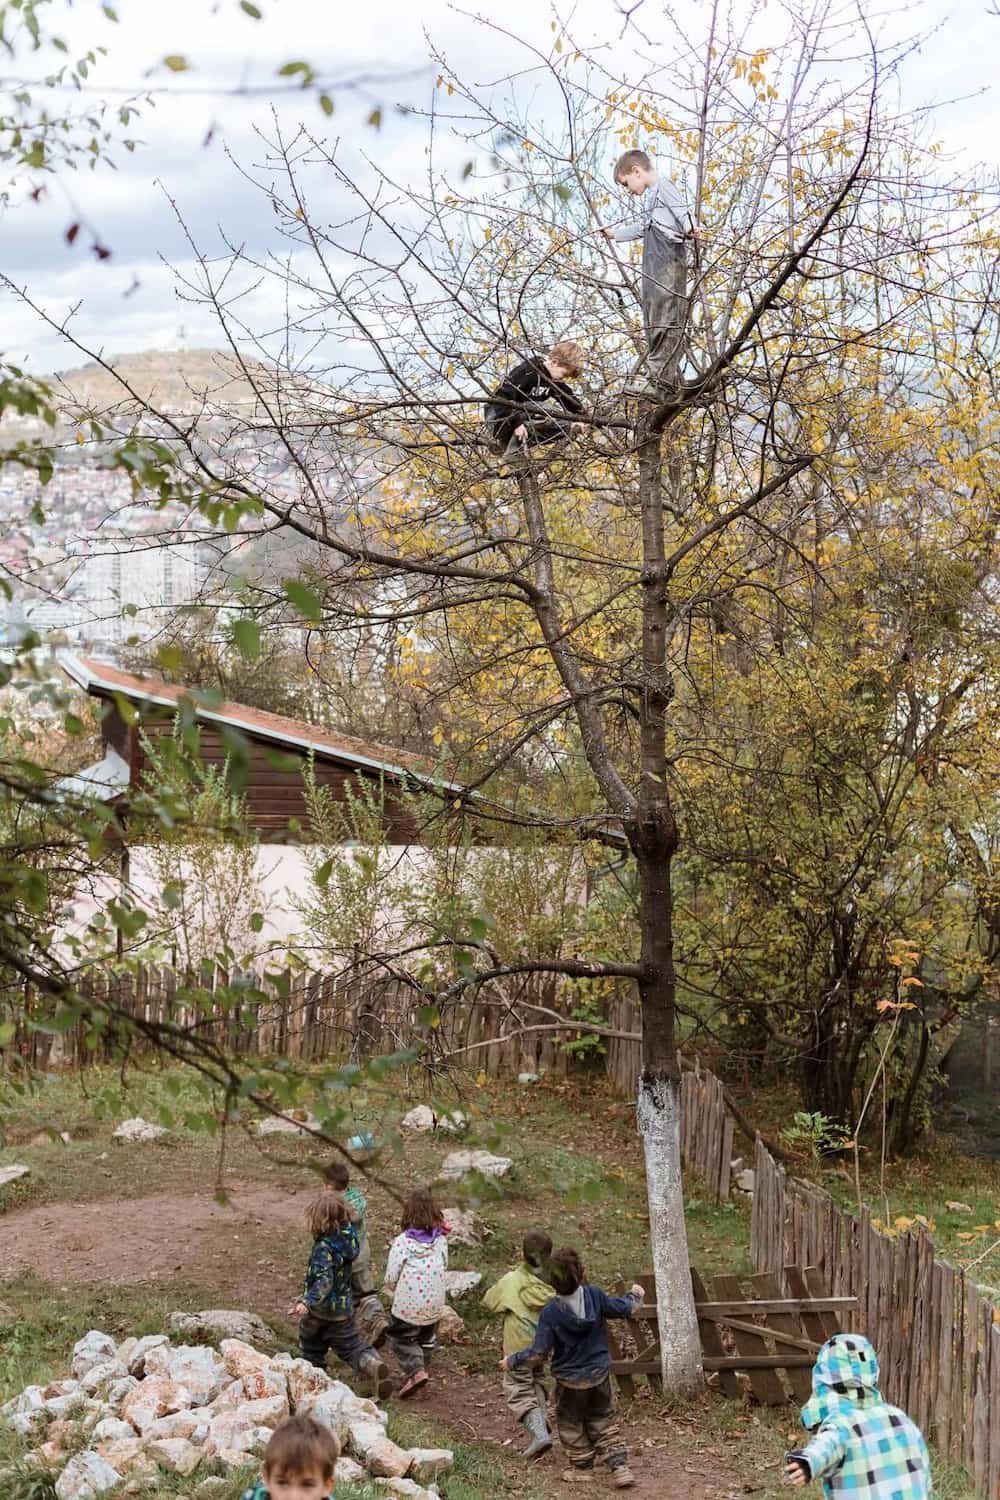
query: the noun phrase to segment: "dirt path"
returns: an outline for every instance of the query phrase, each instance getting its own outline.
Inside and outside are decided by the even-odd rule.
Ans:
[[[239,1181],[230,1184],[228,1201],[220,1204],[209,1191],[187,1194],[164,1192],[137,1199],[111,1199],[94,1203],[51,1203],[0,1216],[0,1282],[28,1273],[57,1285],[92,1283],[122,1286],[179,1281],[231,1288],[227,1305],[253,1307],[267,1318],[287,1304],[292,1261],[283,1248],[290,1234],[301,1235],[301,1216],[308,1193],[259,1182]],[[499,1394],[499,1381],[463,1367],[457,1349],[442,1349],[429,1388],[406,1409],[414,1416],[431,1421],[442,1439],[489,1442],[498,1448],[498,1477],[505,1491],[517,1492],[530,1484],[557,1495],[613,1493],[607,1474],[600,1472],[586,1490],[560,1482],[564,1462],[558,1448],[528,1470],[517,1457],[524,1436],[507,1414]],[[653,1402],[639,1397],[628,1405],[624,1424],[639,1496],[670,1494],[672,1500],[724,1500],[733,1495],[734,1481],[716,1455],[702,1450],[691,1432],[679,1442],[677,1419],[664,1417]]]
[[[242,1240],[260,1242],[261,1232],[269,1227],[287,1228],[300,1223],[306,1194],[257,1182],[235,1182],[228,1188],[228,1203],[219,1203],[211,1193],[184,1194],[160,1193],[145,1198],[84,1203],[52,1203],[11,1213],[0,1218],[0,1280],[10,1280],[28,1271],[43,1279],[63,1284],[70,1282],[96,1282],[118,1285],[168,1279],[182,1273],[188,1280],[217,1270],[221,1261],[232,1256]]]

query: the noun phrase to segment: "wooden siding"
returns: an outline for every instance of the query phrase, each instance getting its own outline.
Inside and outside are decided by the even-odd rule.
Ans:
[[[250,730],[240,731],[250,747],[250,762],[242,792],[246,799],[249,824],[265,843],[301,842],[307,835],[307,815],[303,775],[309,757],[295,747],[283,746],[268,739],[256,738]],[[378,790],[379,773],[317,754],[313,760],[317,783],[329,787],[338,802],[346,802],[348,785],[362,783]],[[105,738],[129,760],[132,786],[138,785],[149,765],[139,733],[129,733],[114,707],[105,721]],[[386,776],[386,825],[389,841],[400,846],[426,842],[411,811],[390,796],[395,780]],[[228,758],[221,731],[211,724],[199,724],[201,757],[204,764],[222,766]],[[172,733],[173,717],[144,720],[141,733],[151,739]],[[119,736],[125,730],[124,747],[111,735]],[[297,820],[301,830],[290,832],[290,824]]]

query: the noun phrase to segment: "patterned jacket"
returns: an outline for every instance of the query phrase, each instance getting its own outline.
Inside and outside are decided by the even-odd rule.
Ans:
[[[803,1447],[787,1454],[805,1465],[810,1478],[821,1480],[828,1500],[925,1500],[932,1494],[929,1456],[924,1438],[912,1420],[902,1411],[885,1402],[878,1388],[879,1365],[874,1349],[865,1337],[854,1334],[838,1334],[821,1347],[813,1372],[813,1396],[802,1409],[801,1421],[813,1435]]]
[[[337,1229],[329,1231],[315,1240],[306,1273],[302,1298],[312,1314],[320,1317],[335,1318],[349,1317],[353,1311],[353,1301],[351,1287],[351,1268],[359,1250],[358,1234],[354,1224],[349,1223]]]

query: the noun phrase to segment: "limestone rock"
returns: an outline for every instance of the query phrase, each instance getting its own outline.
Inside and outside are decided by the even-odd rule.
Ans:
[[[228,1467],[237,1467],[247,1462],[249,1457],[261,1455],[270,1440],[271,1432],[269,1428],[257,1426],[248,1420],[240,1410],[223,1413],[213,1419],[204,1448],[205,1456],[216,1458]]]
[[[119,1361],[125,1365],[128,1370],[133,1353],[139,1342],[138,1336],[130,1336],[118,1344],[116,1356]]]
[[[86,1397],[81,1389],[62,1395],[56,1396],[46,1400],[44,1410],[51,1417],[58,1419],[64,1419],[75,1413],[83,1410],[86,1402]]]
[[[149,1348],[145,1355],[143,1379],[156,1378],[171,1378],[169,1372],[173,1350],[168,1342]]]
[[[107,1463],[122,1475],[132,1474],[136,1469],[152,1469],[154,1466],[145,1453],[143,1441],[129,1428],[129,1438],[111,1438],[103,1439],[93,1445],[95,1452]]]
[[[320,1123],[313,1115],[309,1114],[304,1123],[290,1115],[268,1116],[262,1119],[258,1125],[258,1134],[263,1135],[282,1133],[289,1133],[302,1134],[306,1133],[306,1127],[317,1129]]]
[[[116,1381],[128,1377],[128,1368],[116,1358],[99,1363],[90,1368],[81,1378],[81,1387],[86,1394],[91,1395],[108,1388]]]
[[[445,1271],[445,1284],[446,1296],[456,1301],[467,1295],[477,1287],[483,1279],[480,1272],[460,1271],[450,1271]]]
[[[278,1397],[288,1402],[288,1385],[284,1373],[269,1368],[250,1370],[242,1379],[240,1401],[254,1402]]]
[[[137,1388],[139,1383],[134,1377],[129,1376],[112,1383],[108,1388],[105,1394],[105,1401],[108,1406],[118,1410],[133,1390]]]
[[[450,1306],[445,1308],[438,1323],[438,1337],[442,1340],[453,1343],[461,1342],[465,1334],[465,1328],[464,1319]]]
[[[90,1370],[100,1364],[115,1360],[117,1355],[117,1347],[114,1340],[104,1332],[97,1330],[90,1330],[75,1344],[72,1352],[71,1367],[73,1375],[79,1380]]]
[[[224,1338],[219,1345],[225,1369],[234,1379],[242,1379],[255,1372],[270,1370],[270,1358],[241,1340],[234,1338]]]
[[[349,1443],[352,1453],[372,1476],[394,1478],[401,1478],[406,1475],[410,1465],[410,1455],[389,1439],[380,1424],[367,1420],[352,1420],[349,1426]]]
[[[30,1173],[30,1166],[23,1164],[12,1164],[0,1168],[0,1188],[24,1177]]]
[[[270,1369],[282,1375],[286,1382],[290,1405],[293,1411],[298,1410],[300,1403],[308,1396],[328,1390],[334,1383],[326,1373],[303,1359],[294,1359],[286,1354],[270,1360]]]
[[[169,1345],[169,1338],[163,1334],[157,1334],[144,1337],[136,1341],[126,1362],[129,1373],[140,1379],[146,1374],[146,1357],[151,1351]]]
[[[518,1084],[522,1086],[529,1086],[537,1084],[540,1080],[540,1075],[534,1072],[526,1071],[518,1074],[517,1079]]]
[[[413,1133],[423,1133],[436,1130],[446,1133],[459,1133],[467,1128],[467,1118],[462,1112],[457,1110],[446,1113],[438,1113],[425,1104],[420,1104],[411,1109],[400,1121],[400,1128]]]
[[[202,1458],[202,1451],[188,1440],[179,1437],[157,1439],[146,1444],[146,1452],[159,1466],[171,1473],[187,1477],[197,1468]]]
[[[140,1117],[134,1117],[122,1122],[113,1133],[113,1139],[128,1141],[151,1141],[159,1139],[169,1133],[162,1127],[151,1123]]]
[[[449,1241],[451,1245],[461,1244],[473,1248],[479,1248],[489,1233],[485,1225],[472,1210],[464,1210],[454,1206],[443,1208],[444,1219],[450,1230]]]
[[[296,1409],[298,1414],[306,1414],[322,1425],[327,1427],[335,1436],[342,1448],[348,1442],[352,1416],[339,1392],[332,1389],[305,1395],[300,1401]]]
[[[141,1435],[146,1433],[158,1418],[191,1407],[191,1394],[185,1387],[164,1377],[150,1377],[139,1384],[122,1405],[122,1415]]]
[[[274,1427],[290,1415],[287,1395],[273,1396],[245,1402],[237,1409],[240,1414],[249,1420],[256,1426]]]
[[[367,1482],[368,1476],[364,1468],[353,1459],[347,1456],[342,1456],[335,1462],[334,1477],[335,1486],[363,1484]]]
[[[410,1450],[411,1463],[408,1476],[420,1484],[429,1484],[452,1469],[454,1464],[454,1455],[452,1450],[415,1448]]]
[[[90,1500],[112,1489],[121,1482],[122,1475],[101,1457],[92,1451],[85,1451],[72,1458],[55,1483],[55,1493],[59,1500]]]
[[[509,1157],[497,1156],[483,1150],[467,1150],[450,1153],[445,1159],[439,1175],[442,1179],[451,1181],[460,1179],[468,1173],[477,1172],[486,1177],[501,1178],[508,1176],[513,1164]]]
[[[124,1440],[131,1441],[135,1439],[135,1432],[129,1423],[113,1416],[101,1419],[95,1426],[91,1435],[92,1446],[96,1446],[99,1442]]]
[[[190,1314],[176,1311],[170,1314],[169,1325],[172,1332],[182,1334],[188,1341],[218,1344],[227,1339],[239,1340],[251,1346],[273,1350],[278,1342],[275,1332],[255,1314],[240,1310],[210,1309]]]
[[[185,1386],[190,1392],[193,1406],[205,1406],[218,1395],[228,1383],[230,1375],[225,1365],[213,1349],[205,1345],[192,1345],[167,1349],[166,1373],[170,1379]]]
[[[177,1412],[158,1418],[147,1430],[144,1436],[147,1444],[157,1440],[182,1438],[201,1446],[207,1439],[211,1417],[205,1408]]]
[[[392,1477],[388,1478],[376,1478],[373,1482],[380,1490],[401,1500],[436,1500],[436,1491],[423,1487],[411,1478],[403,1477]]]

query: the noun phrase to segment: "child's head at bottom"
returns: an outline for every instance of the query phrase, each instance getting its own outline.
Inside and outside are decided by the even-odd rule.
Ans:
[[[561,1248],[553,1253],[549,1262],[549,1278],[557,1294],[570,1297],[583,1283],[585,1278],[584,1268],[579,1254],[574,1248]]]
[[[333,1490],[335,1465],[339,1455],[339,1444],[336,1437],[330,1430],[307,1415],[297,1415],[287,1419],[276,1428],[266,1448],[263,1461],[263,1478],[271,1500],[326,1500]]]

